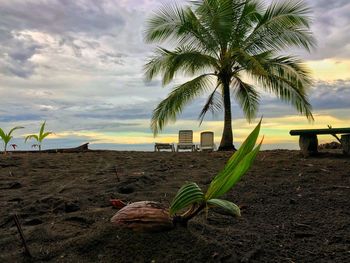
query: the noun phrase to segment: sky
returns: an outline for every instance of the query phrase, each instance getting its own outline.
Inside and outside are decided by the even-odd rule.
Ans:
[[[38,131],[41,123],[46,119],[48,131],[55,132],[44,144],[43,148],[73,147],[89,141],[92,149],[148,150],[152,150],[155,142],[176,142],[179,129],[194,129],[194,141],[199,142],[199,132],[209,130],[214,131],[216,143],[220,142],[223,124],[221,114],[207,116],[203,124],[199,127],[198,116],[206,97],[199,98],[188,105],[176,122],[170,124],[155,139],[150,129],[150,120],[152,111],[160,101],[164,99],[174,85],[181,83],[181,77],[167,87],[162,87],[160,80],[156,79],[151,82],[146,82],[143,73],[143,66],[151,55],[156,45],[145,44],[143,36],[145,21],[164,3],[174,2],[169,0],[75,0],[0,0],[0,127],[6,131],[15,126],[26,127],[14,133],[14,143],[18,144],[19,149],[29,149],[32,143],[24,144],[24,136]],[[261,134],[265,134],[264,149],[282,148],[298,149],[298,138],[289,135],[290,129],[327,128],[328,123],[334,127],[350,127],[350,0],[306,0],[313,10],[314,21],[312,29],[318,42],[317,48],[308,53],[297,51],[293,52],[301,57],[312,71],[315,82],[309,93],[315,119],[313,123],[308,122],[304,116],[300,116],[290,105],[282,103],[268,93],[263,96],[258,116],[264,116]],[[234,143],[239,145],[253,128],[258,120],[250,124],[244,119],[240,108],[233,102],[232,106],[233,114]],[[319,142],[332,141],[331,136],[321,136]],[[185,0],[177,0],[178,4],[186,4]]]

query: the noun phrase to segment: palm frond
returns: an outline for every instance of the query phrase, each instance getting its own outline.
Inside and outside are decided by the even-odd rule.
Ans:
[[[220,49],[226,49],[231,36],[232,23],[235,19],[235,15],[234,2],[231,0],[205,0],[198,4],[195,12],[200,19],[201,23],[210,31],[211,35],[215,38],[216,42],[220,44]]]
[[[221,94],[216,90],[218,89],[220,84],[217,84],[217,85],[213,92],[211,93],[202,109],[202,110],[198,118],[200,121],[200,125],[201,125],[207,112],[210,111],[214,114],[216,112],[220,110],[222,110],[223,107],[222,94]]]
[[[203,74],[179,86],[174,88],[167,98],[160,102],[156,108],[153,112],[151,123],[151,128],[155,136],[169,121],[175,121],[178,114],[182,112],[184,106],[193,99],[205,91],[210,89],[212,86],[212,81],[210,77],[213,74]]]
[[[202,73],[209,70],[213,71],[217,66],[217,60],[209,55],[203,54],[199,51],[189,46],[181,46],[172,51],[160,48],[157,49],[156,54],[144,67],[146,79],[150,80],[154,78],[153,77],[159,74],[163,74],[163,85],[170,83],[174,77],[175,74],[179,72],[185,75],[193,75],[196,73]]]
[[[185,18],[185,9],[180,7],[176,4],[164,4],[147,22],[147,27],[145,31],[145,40],[150,43],[155,42],[162,42],[170,39],[171,40],[177,37],[176,33],[184,22]]]
[[[233,60],[238,62],[239,66],[237,66],[237,70],[234,71],[238,72],[242,70],[242,69],[246,70],[250,70],[256,72],[260,75],[266,75],[267,73],[264,68],[261,64],[261,57],[265,54],[269,54],[269,52],[265,52],[255,55],[251,55],[246,51],[240,48],[234,48],[231,50],[232,54],[231,53],[232,57]]]
[[[189,6],[184,7],[180,7],[176,4],[164,4],[147,22],[145,33],[145,38],[146,42],[153,43],[155,42],[160,43],[168,41],[173,44],[176,43],[179,45],[190,45],[199,49],[216,53],[214,47],[218,45],[215,40],[208,30],[208,29],[203,26],[196,15]]]
[[[245,50],[252,52],[258,52],[265,51],[269,49],[280,50],[291,47],[305,48],[305,49],[309,50],[315,46],[316,41],[310,30],[311,17],[310,16],[311,11],[304,1],[286,1],[282,2],[276,2],[271,4],[260,18],[253,31],[249,34],[245,40]]]
[[[268,58],[262,63],[265,69],[268,73],[268,75],[261,75],[252,73],[251,75],[265,90],[275,94],[283,101],[290,103],[302,114],[303,114],[311,121],[313,120],[312,107],[307,98],[307,92],[313,83],[308,70],[302,62],[296,58],[288,56]]]
[[[236,78],[235,85],[236,86],[235,93],[235,97],[238,102],[243,110],[243,112],[245,115],[246,119],[250,122],[255,118],[258,111],[259,101],[260,97],[258,92],[256,91],[255,87],[247,83],[243,82],[240,78]]]
[[[263,8],[263,2],[256,0],[239,0],[233,1],[234,7],[235,12],[236,12],[231,34],[231,47],[229,48],[234,48],[242,46],[242,43],[248,33],[251,32],[253,26],[258,22],[261,17],[262,12]]]

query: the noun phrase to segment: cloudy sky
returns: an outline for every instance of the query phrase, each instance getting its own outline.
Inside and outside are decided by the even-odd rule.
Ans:
[[[18,125],[27,127],[15,133],[15,142],[23,149],[31,146],[23,144],[23,136],[38,131],[40,123],[47,120],[47,128],[55,133],[43,148],[73,147],[83,142],[92,142],[92,148],[150,150],[154,141],[169,142],[176,142],[178,129],[193,129],[195,133],[195,141],[199,141],[199,132],[205,130],[213,130],[219,143],[222,130],[222,115],[208,116],[200,128],[197,120],[204,98],[200,98],[189,105],[176,123],[168,126],[161,135],[154,139],[149,127],[151,112],[160,100],[164,99],[173,85],[162,88],[159,80],[146,83],[143,76],[142,68],[154,47],[143,42],[143,33],[145,21],[162,3],[170,2],[170,0],[31,0],[0,0],[0,127],[6,130]],[[350,127],[350,0],[306,0],[314,11],[313,31],[318,41],[318,47],[309,54],[298,52],[312,70],[315,81],[315,85],[310,92],[310,99],[314,109],[315,123],[310,123],[289,106],[279,102],[271,96],[264,96],[259,115],[264,115],[265,148],[297,148],[297,139],[288,135],[289,129],[306,128],[326,128],[327,123],[337,127]],[[233,122],[235,142],[239,144],[255,124],[248,124],[242,117],[242,113],[237,105],[233,104]],[[329,141],[333,138],[325,136],[320,141]]]

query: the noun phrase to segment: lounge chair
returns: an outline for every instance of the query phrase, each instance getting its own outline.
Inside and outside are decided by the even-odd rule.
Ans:
[[[193,131],[191,130],[180,130],[179,133],[179,141],[177,145],[177,151],[182,150],[188,150],[195,151],[195,144],[193,144]]]
[[[209,131],[205,131],[207,132],[202,132],[200,136],[200,141],[199,150],[202,151],[214,151],[216,148],[214,141],[214,133]]]
[[[171,143],[155,143],[154,149],[155,153],[157,150],[158,152],[163,149],[166,150],[171,150],[173,152],[175,151],[174,146],[174,144],[173,143],[169,144]]]

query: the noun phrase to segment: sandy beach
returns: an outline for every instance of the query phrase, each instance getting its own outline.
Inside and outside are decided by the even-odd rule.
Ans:
[[[238,218],[210,211],[207,219],[204,214],[193,219],[186,230],[180,227],[172,231],[152,234],[132,232],[115,228],[108,220],[118,211],[110,205],[109,198],[119,198],[129,202],[144,200],[158,201],[167,204],[171,201],[179,187],[187,181],[195,181],[205,190],[211,179],[224,165],[231,153],[169,153],[98,151],[82,153],[15,153],[0,157],[0,262],[7,262],[346,262],[350,257],[350,219],[349,204],[350,182],[350,159],[338,153],[324,153],[319,156],[305,159],[297,151],[275,150],[261,152],[250,171],[225,198],[242,206],[242,216]],[[18,215],[33,259],[25,258],[21,241],[12,217],[14,213]]]

